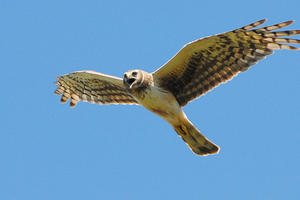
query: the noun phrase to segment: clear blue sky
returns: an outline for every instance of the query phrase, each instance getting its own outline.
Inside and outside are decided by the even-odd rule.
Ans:
[[[79,70],[92,70],[121,77],[129,69],[138,68],[151,72],[167,61],[186,43],[198,38],[231,30],[264,18],[268,18],[267,25],[293,19],[297,20],[289,29],[300,29],[300,0],[264,2],[260,0],[244,1],[107,1],[26,1],[0,0],[1,33],[0,64],[1,79],[0,152],[0,199],[6,200],[125,199],[131,200],[180,199],[280,200],[284,199],[293,200],[300,198],[300,68],[299,63],[300,51],[278,51],[249,70],[183,108],[191,121],[208,137],[222,148],[217,156],[200,157],[193,154],[165,121],[140,106],[103,106],[81,103],[74,109],[59,103],[59,97],[53,94],[55,76]]]

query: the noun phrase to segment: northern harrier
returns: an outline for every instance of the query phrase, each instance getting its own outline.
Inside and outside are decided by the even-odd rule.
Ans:
[[[81,100],[87,102],[102,104],[134,104],[141,105],[170,123],[175,130],[187,144],[193,152],[199,155],[215,154],[219,151],[219,147],[211,142],[204,136],[200,132],[188,119],[182,109],[187,103],[197,98],[216,87],[220,84],[230,80],[240,72],[244,72],[251,66],[255,64],[266,56],[272,54],[274,49],[286,49],[295,50],[299,48],[280,43],[300,43],[300,40],[280,37],[300,34],[300,30],[296,30],[272,32],[271,31],[285,27],[294,22],[289,21],[266,27],[254,29],[256,27],[264,23],[264,19],[238,29],[224,33],[199,39],[187,44],[171,59],[165,64],[154,72],[150,73],[137,69],[128,71],[124,75],[123,79],[91,71],[79,71],[57,77],[58,81],[55,83],[58,87],[54,94],[62,95],[61,102],[65,102],[70,98],[70,106],[73,107]]]

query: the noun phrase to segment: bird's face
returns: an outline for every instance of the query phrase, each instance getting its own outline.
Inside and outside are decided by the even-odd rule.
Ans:
[[[140,70],[131,70],[129,71],[124,74],[123,81],[124,85],[130,89],[135,89],[139,87],[143,84],[144,79],[144,75],[142,71]]]

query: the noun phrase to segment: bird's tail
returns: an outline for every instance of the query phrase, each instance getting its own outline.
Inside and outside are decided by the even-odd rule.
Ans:
[[[204,156],[210,154],[214,154],[218,153],[219,149],[219,147],[210,141],[203,135],[200,132],[190,121],[186,119],[182,124],[174,126],[173,127],[178,134],[187,144],[194,153]]]

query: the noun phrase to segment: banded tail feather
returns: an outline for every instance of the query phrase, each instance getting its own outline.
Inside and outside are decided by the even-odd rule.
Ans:
[[[201,155],[203,156],[211,154],[216,154],[219,152],[220,148],[215,144],[210,141],[203,135],[200,132],[187,118],[183,123],[179,125],[173,126],[174,129],[177,133],[186,143],[195,154]]]

